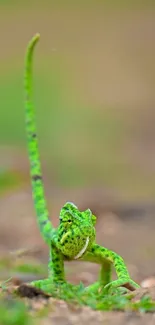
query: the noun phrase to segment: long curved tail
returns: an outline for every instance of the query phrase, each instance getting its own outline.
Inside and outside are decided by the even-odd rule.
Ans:
[[[41,35],[37,34],[29,41],[26,52],[25,61],[24,87],[25,93],[25,105],[26,127],[26,131],[28,146],[28,150],[30,165],[30,170],[32,186],[32,192],[34,204],[37,216],[37,221],[42,235],[45,241],[48,242],[51,240],[52,230],[53,228],[51,222],[49,221],[49,217],[45,198],[43,181],[42,180],[41,167],[39,153],[38,142],[36,130],[35,117],[34,110],[32,102],[32,68],[33,54],[34,48]]]

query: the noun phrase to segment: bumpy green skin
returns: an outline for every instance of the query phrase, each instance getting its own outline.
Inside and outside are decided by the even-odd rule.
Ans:
[[[28,44],[25,61],[25,92],[26,96],[25,100],[26,116],[26,128],[30,165],[33,198],[40,232],[50,249],[50,256],[48,268],[49,272],[48,279],[32,282],[31,284],[49,293],[50,293],[53,285],[57,286],[66,285],[67,283],[65,278],[64,265],[64,261],[80,260],[97,263],[101,265],[100,275],[98,281],[86,288],[86,290],[96,293],[102,290],[104,293],[119,287],[124,287],[130,290],[134,290],[139,287],[130,277],[128,271],[122,258],[114,252],[98,245],[95,241],[96,234],[95,229],[96,218],[89,209],[81,211],[72,203],[68,202],[61,208],[59,219],[59,225],[57,229],[54,228],[49,220],[48,210],[47,210],[41,171],[40,161],[33,106],[32,105],[32,58],[35,45],[39,39],[40,35],[36,34]],[[115,269],[118,279],[114,281],[111,281],[111,270],[113,265]]]

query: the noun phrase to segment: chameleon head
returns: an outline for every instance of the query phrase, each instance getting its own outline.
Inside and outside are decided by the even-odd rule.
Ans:
[[[90,209],[81,212],[73,203],[67,202],[62,208],[60,212],[60,216],[59,218],[60,222],[57,230],[58,240],[58,245],[63,255],[70,259],[77,259],[83,256],[83,255],[91,246],[95,239],[95,228],[94,228],[96,221],[96,217],[92,213]]]

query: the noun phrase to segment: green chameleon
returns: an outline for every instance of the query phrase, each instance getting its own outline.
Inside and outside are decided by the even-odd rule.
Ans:
[[[64,285],[71,285],[65,280],[64,261],[69,261],[78,260],[92,262],[102,265],[98,281],[85,288],[85,290],[96,293],[99,292],[108,293],[112,290],[116,291],[118,287],[125,288],[132,291],[140,287],[130,277],[128,271],[122,258],[114,252],[104,247],[99,246],[95,241],[96,233],[95,228],[96,218],[89,209],[80,212],[76,205],[70,202],[65,203],[60,212],[59,221],[59,225],[56,230],[50,222],[44,192],[44,188],[42,178],[38,144],[35,121],[34,111],[32,103],[32,68],[33,50],[41,35],[36,34],[29,43],[27,48],[25,60],[25,74],[24,79],[25,97],[26,119],[26,128],[30,165],[30,169],[32,185],[32,192],[39,228],[42,235],[45,241],[49,247],[50,253],[48,268],[49,274],[47,279],[31,282],[31,285],[35,286],[48,293],[51,293],[52,286],[60,287]],[[118,279],[114,281],[111,280],[111,270],[113,265],[115,269]]]

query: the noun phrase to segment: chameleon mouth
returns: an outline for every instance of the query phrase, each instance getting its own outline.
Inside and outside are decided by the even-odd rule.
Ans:
[[[75,259],[79,259],[85,252],[88,246],[89,242],[89,237],[87,237],[86,240],[85,244],[78,254],[73,258]]]

